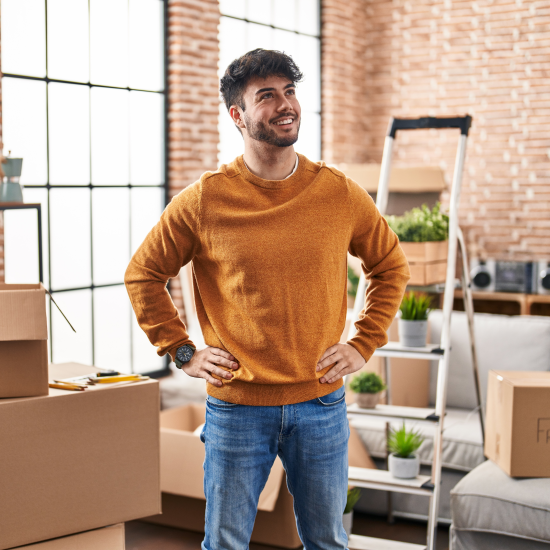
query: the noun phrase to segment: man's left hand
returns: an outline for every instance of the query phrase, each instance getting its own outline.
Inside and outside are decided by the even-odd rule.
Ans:
[[[332,383],[340,379],[345,375],[350,374],[357,371],[365,364],[365,360],[359,352],[352,346],[348,344],[343,344],[337,343],[326,350],[318,362],[316,370],[319,371],[334,363],[333,367],[320,379],[320,383]]]

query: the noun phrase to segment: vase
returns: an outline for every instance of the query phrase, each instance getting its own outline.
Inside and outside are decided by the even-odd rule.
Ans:
[[[398,322],[399,340],[402,345],[408,347],[422,347],[426,346],[427,333],[428,327],[428,320],[406,320],[399,318]]]
[[[0,185],[0,202],[9,202],[22,203],[23,199],[22,186],[17,182],[4,181]]]
[[[402,479],[410,479],[415,478],[418,476],[420,469],[420,460],[414,455],[407,458],[398,457],[394,452],[389,457],[388,467],[390,472],[394,477]]]
[[[351,512],[343,514],[343,525],[347,535],[349,541],[349,539],[351,534],[353,521],[353,509]]]
[[[358,393],[356,396],[356,401],[357,405],[361,408],[374,408],[378,403],[380,397],[380,393]]]

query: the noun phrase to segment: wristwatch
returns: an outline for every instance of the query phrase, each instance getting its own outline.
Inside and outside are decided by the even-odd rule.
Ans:
[[[189,362],[192,358],[196,350],[196,348],[190,345],[185,345],[178,348],[175,357],[175,363],[177,367],[181,369],[183,365]]]

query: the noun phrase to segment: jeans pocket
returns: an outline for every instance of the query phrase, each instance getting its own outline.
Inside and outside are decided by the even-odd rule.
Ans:
[[[345,388],[344,386],[327,395],[317,398],[317,400],[321,405],[326,406],[333,406],[339,404],[345,400]]]
[[[236,407],[239,405],[238,404],[227,402],[208,395],[206,401],[207,405],[211,405],[215,408],[231,408]]]

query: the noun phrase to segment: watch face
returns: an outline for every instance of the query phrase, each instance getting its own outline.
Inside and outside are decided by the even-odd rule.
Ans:
[[[177,349],[176,358],[183,363],[189,362],[192,358],[194,353],[194,351],[190,346],[186,345],[185,345]]]

